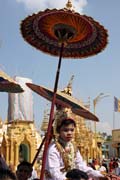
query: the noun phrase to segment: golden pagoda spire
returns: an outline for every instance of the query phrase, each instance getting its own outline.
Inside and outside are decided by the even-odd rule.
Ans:
[[[74,75],[72,75],[70,81],[68,83],[67,87],[65,87],[63,91],[60,92],[64,92],[64,93],[69,95],[72,96],[72,85],[74,77]]]

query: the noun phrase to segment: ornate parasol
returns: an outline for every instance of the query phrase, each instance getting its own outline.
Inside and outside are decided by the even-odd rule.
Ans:
[[[50,116],[47,133],[46,138],[43,155],[42,167],[40,180],[43,180],[47,150],[49,143],[54,113],[54,108],[55,102],[58,83],[61,64],[62,58],[85,58],[90,56],[95,55],[102,51],[106,47],[107,41],[107,31],[105,28],[92,18],[85,15],[80,15],[79,13],[72,11],[72,5],[70,0],[68,0],[68,3],[66,4],[66,8],[58,10],[56,9],[47,9],[36,14],[29,16],[21,22],[21,32],[24,39],[26,41],[33,46],[39,50],[54,56],[59,56],[59,60],[54,87],[52,103],[51,104]]]
[[[0,71],[0,92],[16,93],[19,93],[24,92],[24,91],[21,86],[17,83],[10,77],[4,72],[2,71]]]
[[[87,119],[95,121],[99,121],[97,117],[92,113],[76,99],[72,96],[69,95],[65,93],[60,91],[61,90],[57,90],[56,95],[55,104],[58,105],[59,105],[64,108],[70,108],[74,114],[75,113],[77,115],[81,116]],[[36,85],[31,83],[26,83],[27,86],[35,92],[41,96],[45,98],[50,101],[52,101],[53,95],[53,90],[45,87]]]
[[[55,9],[51,10],[47,9],[47,10],[39,12],[38,14],[32,14],[34,15],[28,17],[24,20],[22,21],[21,26],[21,30],[23,38],[30,44],[39,50],[49,54],[51,55],[58,56],[60,55],[61,45],[64,44],[64,50],[62,53],[62,57],[65,58],[85,58],[90,56],[95,55],[100,52],[106,47],[107,41],[107,30],[103,29],[105,28],[97,22],[92,18],[85,15],[80,15],[79,13],[72,11],[69,9],[61,9],[59,10]]]

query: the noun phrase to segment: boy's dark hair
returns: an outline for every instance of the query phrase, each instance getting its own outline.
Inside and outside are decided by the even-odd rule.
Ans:
[[[31,163],[26,161],[22,161],[19,165],[18,163],[17,169],[18,171],[20,167],[23,166],[27,166],[29,169],[31,173],[33,169],[32,166],[32,164]]]
[[[17,180],[16,176],[15,175],[11,170],[7,169],[0,168],[0,180],[8,180],[6,179],[11,180]]]
[[[78,169],[73,169],[69,171],[68,171],[66,175],[67,178],[71,180],[79,180],[83,179],[88,180],[88,176],[87,173],[84,172]]]
[[[76,124],[74,120],[70,118],[64,118],[66,119],[62,119],[60,124],[56,126],[56,132],[59,133],[60,132],[60,128],[63,126],[68,126],[69,124],[73,124],[75,128],[76,126]]]

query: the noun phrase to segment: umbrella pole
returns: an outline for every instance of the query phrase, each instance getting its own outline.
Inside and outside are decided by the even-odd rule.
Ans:
[[[40,180],[44,180],[44,173],[46,160],[47,152],[50,140],[51,134],[52,126],[54,119],[53,121],[54,113],[54,107],[56,98],[56,94],[57,90],[59,77],[61,64],[62,59],[62,55],[64,46],[64,43],[61,44],[60,55],[58,65],[57,71],[56,73],[56,77],[54,87],[53,97],[52,100],[51,107],[49,120],[47,132],[45,142],[44,151],[43,151],[42,166],[40,176]]]
[[[44,137],[45,138],[43,138],[41,143],[35,156],[32,162],[32,166],[34,166],[34,164],[43,146],[46,138],[46,133]],[[53,129],[51,129],[51,135],[49,139],[50,142],[53,137]]]
[[[32,162],[32,166],[34,166],[34,164],[40,152],[45,141],[46,136],[45,136],[42,141],[36,154]]]

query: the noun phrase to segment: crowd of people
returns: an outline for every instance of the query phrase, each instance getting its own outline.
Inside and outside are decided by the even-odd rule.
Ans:
[[[0,180],[27,180],[31,178],[29,178],[31,175],[31,169],[32,171],[30,163],[26,162],[22,162],[24,163],[19,164],[19,166],[17,170],[16,174],[11,171],[10,169],[6,169],[2,168],[0,170]],[[84,172],[77,169],[73,169],[69,171],[68,171],[66,175],[66,178],[69,180],[88,180],[88,176],[87,173]],[[31,179],[34,180],[40,180],[37,178],[33,178],[35,179]]]
[[[3,159],[1,157],[0,172],[0,180],[38,180],[38,178],[37,174],[33,169],[32,164],[30,162],[24,161],[19,164],[18,165],[16,171],[13,171],[10,167],[6,165]]]
[[[92,167],[93,169],[98,170],[104,174],[110,173],[115,175],[120,176],[120,159],[118,158],[104,159],[100,161],[96,160],[98,159],[93,159],[93,161],[90,157],[88,164],[88,165]]]
[[[64,119],[59,119],[59,120],[56,125],[56,133],[58,134],[57,138],[54,138],[50,143],[48,149],[46,158],[46,162],[44,176],[44,180],[86,180],[91,179],[98,180],[96,179],[105,180],[107,179],[105,175],[104,174],[109,172],[116,173],[119,177],[120,173],[118,170],[120,166],[119,160],[113,159],[110,160],[109,167],[107,167],[105,160],[100,163],[95,159],[91,160],[91,158],[88,163],[88,164],[84,161],[77,146],[73,140],[76,123],[74,119],[68,118],[62,118]],[[29,162],[23,161],[19,163],[16,170],[14,173],[10,167],[5,166],[5,163],[1,156],[0,167],[0,180],[36,180],[40,179],[37,175],[37,174],[34,170],[31,163]]]

